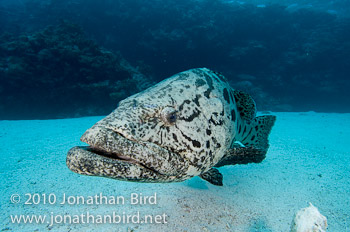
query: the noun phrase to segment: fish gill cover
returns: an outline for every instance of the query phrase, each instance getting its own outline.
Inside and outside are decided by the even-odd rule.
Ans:
[[[15,2],[5,1],[0,6],[1,15],[0,40],[0,118],[51,118],[106,114],[115,108],[118,101],[151,85],[151,82],[158,81],[180,71],[196,67],[207,67],[221,72],[228,78],[233,88],[243,90],[251,94],[261,110],[288,111],[305,111],[350,112],[349,100],[350,26],[348,14],[350,7],[345,1],[311,1],[289,1],[273,4],[262,2],[258,5],[253,1],[188,0],[170,1],[145,1],[141,0],[119,1],[87,1],[79,0],[53,1],[24,0]]]

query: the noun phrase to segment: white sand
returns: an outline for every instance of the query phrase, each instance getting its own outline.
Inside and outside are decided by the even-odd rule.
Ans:
[[[271,147],[263,163],[257,164],[224,167],[220,169],[224,176],[224,187],[214,186],[196,177],[182,183],[160,184],[148,184],[124,182],[103,178],[81,176],[70,171],[65,164],[66,154],[69,148],[79,144],[80,135],[102,117],[93,117],[74,119],[35,121],[0,121],[0,148],[1,204],[0,231],[157,231],[245,231],[250,232],[279,231],[288,232],[295,212],[312,202],[328,219],[329,231],[337,232],[350,230],[350,114],[288,113],[276,113],[278,118],[270,138]],[[88,210],[92,215],[103,214],[132,214],[140,211],[140,215],[149,214],[166,214],[166,224],[98,224],[94,223],[76,224],[55,224],[50,227],[47,223],[15,224],[11,223],[10,215],[45,215],[50,219],[51,214],[62,215],[86,214]],[[63,193],[72,196],[93,196],[100,193],[106,196],[124,196],[126,201],[124,205],[107,205],[103,204],[83,205],[60,205]],[[56,204],[44,204],[42,199],[40,205],[25,205],[26,193],[55,194],[57,198]],[[130,205],[130,193],[140,193],[144,196],[157,194],[157,205]],[[17,204],[10,203],[11,194],[20,194],[21,202]]]

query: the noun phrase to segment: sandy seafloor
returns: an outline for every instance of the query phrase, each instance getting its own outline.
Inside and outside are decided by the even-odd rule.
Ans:
[[[224,187],[216,187],[196,177],[181,183],[157,184],[132,183],[103,178],[83,176],[71,172],[65,165],[67,151],[73,146],[82,144],[79,139],[82,133],[102,117],[91,117],[57,120],[0,121],[0,146],[1,202],[0,231],[148,231],[259,231],[288,232],[294,213],[312,202],[328,219],[329,231],[338,232],[350,230],[350,114],[329,114],[309,112],[305,113],[274,113],[277,117],[277,121],[270,136],[270,149],[263,163],[237,166],[228,166],[219,169],[224,176]],[[47,223],[11,224],[10,215],[30,215],[63,215],[86,214],[87,210],[91,215],[118,213],[133,214],[139,211],[141,215],[147,214],[156,215],[166,213],[166,224],[98,224],[94,223],[76,224],[55,224],[51,226]],[[95,204],[91,205],[60,205],[63,193],[70,196],[93,196],[101,193],[105,196],[123,196],[126,200],[124,205]],[[56,204],[44,204],[42,199],[39,205],[24,205],[26,194],[56,194]],[[130,205],[130,193],[140,193],[144,196],[157,194],[157,205]],[[10,203],[11,194],[18,194],[21,198],[19,203]]]

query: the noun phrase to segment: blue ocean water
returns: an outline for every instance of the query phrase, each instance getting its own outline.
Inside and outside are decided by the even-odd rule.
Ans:
[[[350,231],[349,184],[349,141],[350,83],[350,2],[346,0],[287,0],[283,1],[229,0],[126,0],[1,0],[0,5],[0,146],[2,189],[0,230],[5,231],[254,231],[288,231],[295,212],[312,202],[327,217],[330,231]],[[81,176],[67,169],[65,162],[67,152],[71,147],[84,144],[79,141],[80,136],[96,122],[116,108],[121,100],[179,72],[204,66],[224,75],[232,87],[250,94],[256,102],[258,111],[277,115],[277,122],[270,139],[271,145],[266,159],[262,163],[220,168],[225,178],[223,187],[212,186],[197,177],[180,183],[168,184],[146,184],[123,182],[100,178]],[[120,215],[137,213],[158,215],[161,222],[144,225],[137,223],[92,223],[18,223],[11,221],[11,215],[77,215],[88,212],[103,215],[116,212]],[[59,204],[64,193],[70,196],[94,196],[99,194],[126,197],[126,204]],[[130,204],[130,197],[134,192],[150,197],[157,193],[158,203]],[[23,199],[28,200],[29,204],[24,204]]]
[[[54,1],[25,0],[11,1],[2,0],[0,4],[0,50],[0,84],[0,119],[26,119],[74,117],[88,115],[105,115],[114,109],[118,101],[176,73],[192,68],[206,67],[221,73],[230,81],[233,87],[247,92],[252,95],[259,106],[259,110],[290,111],[349,112],[349,44],[350,30],[348,1],[234,1],[216,0],[144,1],[140,0],[120,1],[88,1],[76,0]]]

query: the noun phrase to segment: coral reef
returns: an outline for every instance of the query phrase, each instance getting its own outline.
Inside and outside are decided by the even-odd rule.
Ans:
[[[148,79],[143,76],[137,69],[132,67],[120,54],[115,54],[98,47],[96,43],[86,38],[81,28],[77,25],[62,21],[57,27],[51,26],[42,31],[17,37],[5,33],[0,39],[0,81],[1,85],[0,92],[0,118],[50,118],[74,116],[106,114],[116,107],[118,101],[149,86]]]

